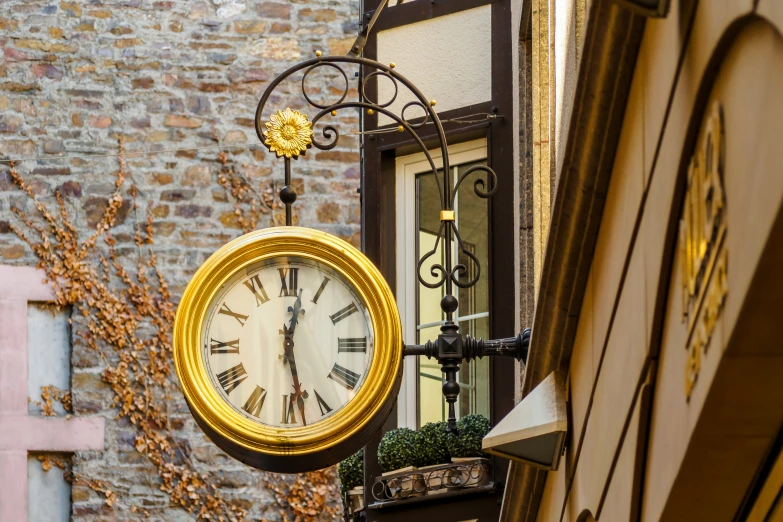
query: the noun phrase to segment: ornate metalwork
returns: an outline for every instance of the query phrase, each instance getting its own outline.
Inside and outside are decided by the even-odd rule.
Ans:
[[[488,459],[478,459],[472,462],[447,464],[429,467],[425,469],[414,469],[389,475],[376,477],[371,490],[375,502],[383,502],[398,501],[413,497],[439,493],[445,491],[476,487],[485,485],[491,478],[489,463]]]
[[[481,265],[477,257],[464,244],[455,219],[455,204],[457,193],[466,181],[472,179],[473,191],[479,198],[490,199],[497,190],[497,175],[489,166],[478,165],[467,168],[455,181],[450,168],[447,139],[440,119],[434,109],[436,102],[425,97],[412,82],[396,71],[394,63],[387,65],[361,57],[353,50],[348,56],[324,56],[316,51],[316,58],[295,65],[274,79],[263,94],[256,110],[255,125],[259,139],[266,144],[270,127],[263,117],[265,107],[275,90],[286,80],[301,73],[301,92],[306,102],[316,112],[311,121],[313,132],[311,145],[320,150],[329,150],[337,145],[340,135],[337,125],[325,119],[347,109],[357,109],[369,115],[378,114],[388,117],[393,123],[379,131],[404,132],[411,137],[425,157],[436,182],[440,206],[440,224],[434,247],[420,257],[417,266],[417,279],[424,287],[445,289],[441,307],[446,319],[437,340],[421,345],[405,347],[404,355],[424,355],[438,359],[445,377],[442,389],[449,407],[449,430],[456,431],[455,405],[460,389],[456,376],[462,359],[496,355],[526,358],[530,330],[512,339],[485,342],[461,336],[453,316],[459,306],[454,287],[465,289],[474,286],[481,276]],[[318,89],[308,89],[308,78],[317,71],[337,73],[336,101],[329,103],[314,100],[310,94]],[[291,186],[291,159],[297,159],[299,154],[285,154],[285,185],[280,192],[280,198],[286,207],[286,225],[292,225],[291,206],[296,201],[296,193]],[[426,125],[434,125],[441,155],[440,168],[417,131]],[[367,92],[370,81],[390,81],[392,95],[387,100],[372,99]],[[346,66],[357,68],[359,100],[346,100],[351,88]],[[415,97],[396,113],[391,109],[401,90],[406,89]],[[361,34],[354,46],[360,51],[364,41]],[[464,256],[465,262],[453,262],[457,252]],[[443,262],[435,261],[434,256],[443,251]],[[425,271],[431,278],[424,278]]]
[[[287,108],[283,111],[279,111],[271,116],[270,120],[264,124],[267,130],[263,131],[263,142],[271,152],[276,153],[278,158],[283,156],[287,159],[296,158],[311,146],[313,137],[312,124],[305,115],[296,110]]]

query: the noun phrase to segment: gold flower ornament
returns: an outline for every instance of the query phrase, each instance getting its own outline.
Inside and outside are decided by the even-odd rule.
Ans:
[[[267,130],[263,132],[265,144],[271,152],[275,152],[277,157],[296,158],[311,146],[313,133],[312,124],[306,115],[290,108],[286,108],[285,110],[272,114],[269,121],[265,123]]]

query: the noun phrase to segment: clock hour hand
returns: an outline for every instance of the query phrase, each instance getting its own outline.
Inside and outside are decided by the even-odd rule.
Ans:
[[[301,303],[302,289],[301,289],[293,306],[288,306],[288,312],[293,313],[288,327],[284,325],[282,330],[279,330],[279,334],[284,335],[284,354],[280,357],[284,364],[287,362],[293,351],[293,337],[298,320],[299,314],[305,315],[305,310],[301,308]]]
[[[283,361],[288,363],[291,371],[294,391],[291,395],[290,402],[296,400],[299,411],[302,418],[303,425],[306,425],[305,410],[304,399],[308,399],[308,392],[301,389],[301,385],[299,381],[294,354],[294,343],[293,336],[298,320],[299,315],[305,313],[305,310],[301,309],[301,298],[302,292],[301,288],[297,299],[293,306],[289,307],[288,311],[292,313],[292,317],[288,326],[284,325],[280,333],[284,335],[284,352]]]

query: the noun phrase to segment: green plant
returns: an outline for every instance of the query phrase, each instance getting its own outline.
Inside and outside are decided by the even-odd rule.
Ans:
[[[363,466],[364,450],[360,449],[358,452],[339,463],[338,468],[338,474],[341,484],[341,490],[344,492],[348,491],[363,484]]]
[[[418,450],[420,434],[409,428],[400,428],[388,431],[382,438],[378,448],[378,460],[383,472],[387,472],[411,466],[419,466],[419,460]]]
[[[434,423],[428,423],[423,426],[420,431],[419,444],[419,461],[421,466],[425,466],[448,463],[450,458],[448,447],[448,440],[447,423],[442,421]]]
[[[452,458],[483,457],[487,457],[487,455],[481,451],[482,447],[482,439],[491,429],[489,420],[484,416],[477,414],[473,414],[461,418],[457,424],[458,434],[449,433],[448,438],[448,450]]]

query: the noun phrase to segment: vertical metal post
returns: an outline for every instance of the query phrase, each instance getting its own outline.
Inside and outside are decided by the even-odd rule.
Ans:
[[[292,226],[292,204],[297,200],[297,195],[291,184],[291,159],[286,157],[284,161],[285,167],[285,185],[281,189],[279,193],[280,199],[285,205],[286,226]]]

